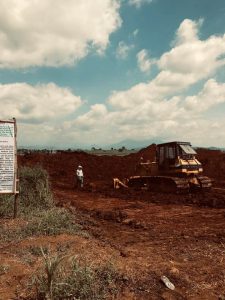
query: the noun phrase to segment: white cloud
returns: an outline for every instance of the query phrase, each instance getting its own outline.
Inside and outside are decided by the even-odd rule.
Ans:
[[[175,43],[176,45],[188,43],[196,41],[198,38],[198,33],[200,28],[203,23],[203,19],[200,19],[196,22],[195,22],[189,19],[185,19],[180,25],[177,31],[176,36]]]
[[[92,50],[96,50],[100,53],[105,50],[109,43],[109,37],[111,33],[118,29],[121,24],[121,20],[119,14],[119,0],[84,0],[69,0],[65,1],[57,0],[42,0],[38,1],[34,0],[22,0],[18,1],[12,0],[1,0],[0,21],[0,68],[24,68],[32,66],[54,66],[71,65],[86,56]]]
[[[141,6],[145,4],[149,4],[153,2],[153,0],[129,0],[128,4],[137,7],[135,8],[140,8]]]
[[[209,145],[224,146],[225,132],[219,128],[225,128],[225,119],[221,113],[217,119],[212,116],[210,118],[205,116],[211,109],[216,110],[225,105],[225,83],[220,83],[214,75],[224,65],[225,45],[225,36],[211,36],[203,41],[198,37],[199,23],[189,20],[184,20],[178,29],[175,42],[172,49],[158,59],[159,73],[148,82],[139,83],[124,91],[114,91],[109,97],[106,104],[96,104],[91,106],[89,111],[72,120],[63,119],[63,114],[73,112],[81,103],[81,99],[70,92],[53,85],[53,88],[43,86],[43,91],[39,86],[33,87],[22,84],[22,88],[18,91],[18,87],[13,85],[4,90],[4,86],[0,88],[0,101],[4,104],[1,113],[5,119],[9,111],[14,114],[9,117],[16,116],[24,122],[36,122],[53,118],[60,118],[63,120],[55,125],[45,122],[34,129],[35,134],[41,139],[40,133],[37,132],[37,128],[46,130],[45,137],[50,136],[48,142],[56,145],[72,143],[101,144],[110,144],[127,138],[136,139],[160,138],[167,140],[187,140],[196,145]],[[27,133],[31,135],[33,125],[23,125]],[[200,92],[193,94],[192,84],[198,84]],[[65,93],[67,97],[61,96]],[[40,92],[43,97],[39,96]],[[57,92],[60,96],[56,96]]]
[[[53,122],[59,118],[72,113],[81,105],[82,101],[80,97],[76,96],[68,89],[59,87],[53,83],[50,83],[46,85],[40,85],[32,86],[26,83],[18,83],[14,84],[8,84],[0,85],[1,118],[8,119],[12,117],[16,117],[20,123],[30,123]]]
[[[176,42],[174,47],[168,52],[162,55],[162,56],[159,60],[158,65],[160,69],[165,70],[176,73],[192,75],[195,82],[201,79],[203,79],[211,75],[219,68],[225,65],[225,59],[221,57],[225,54],[225,35],[221,36],[212,36],[207,39],[203,41],[199,39],[198,34],[199,22],[195,22],[190,20],[184,20],[181,24],[177,32]]]
[[[98,123],[100,123],[102,127],[102,122],[104,118],[104,117],[107,113],[107,109],[105,105],[101,104],[94,104],[96,105],[92,105],[89,112],[85,114],[78,117],[73,123],[74,125],[79,127],[85,130],[94,129]]]
[[[149,58],[148,51],[145,49],[143,49],[137,53],[137,60],[139,69],[143,72],[149,72],[150,69],[153,62]]]
[[[221,57],[225,55],[224,41],[224,36],[212,36],[205,40],[200,40],[198,34],[199,22],[195,22],[190,20],[184,20],[177,31],[176,42],[170,51],[162,55],[158,64],[161,69],[157,76],[147,83],[139,83],[127,90],[123,91],[114,91],[107,101],[112,106],[98,122],[94,123],[98,129],[106,132],[105,136],[117,141],[121,139],[131,138],[144,139],[159,137],[169,140],[182,139],[191,141],[197,145],[201,144],[209,145],[209,138],[208,132],[212,132],[212,137],[210,137],[210,143],[217,145],[225,145],[220,138],[225,138],[225,133],[222,133],[218,128],[225,125],[225,119],[219,118],[215,121],[204,117],[204,112],[218,105],[225,103],[225,84],[219,83],[212,77],[216,71],[224,65],[224,59]],[[201,91],[195,95],[191,96],[184,96],[183,92],[187,94],[190,87],[204,79],[207,79]],[[91,116],[89,115],[89,123]]]
[[[193,98],[189,96],[185,97],[181,95],[177,96],[167,97],[162,93],[155,97],[147,92],[143,84],[139,84],[139,88],[135,92],[134,99],[131,99],[131,104],[124,107],[118,106],[118,102],[113,106],[113,110],[107,109],[106,105],[100,104],[92,105],[88,112],[71,121],[67,121],[62,124],[58,123],[55,127],[45,124],[36,126],[32,125],[23,125],[23,135],[28,132],[29,126],[35,131],[41,142],[40,127],[45,130],[44,139],[48,143],[52,142],[53,145],[58,146],[86,144],[110,144],[125,139],[140,139],[161,138],[167,140],[185,140],[190,141],[196,145],[211,145],[224,146],[223,142],[225,137],[225,132],[219,129],[225,127],[225,119],[221,118],[216,120],[208,120],[204,118],[203,113],[212,106],[218,105],[225,102],[225,84],[220,84],[211,79],[205,84],[200,92]],[[136,96],[138,101],[134,103]],[[211,98],[216,99],[214,103]],[[127,93],[124,97],[129,97]],[[49,135],[49,140],[46,139]]]
[[[120,41],[116,50],[116,57],[120,59],[126,59],[129,53],[129,52],[133,47],[133,45],[127,45],[124,41]]]
[[[56,144],[65,145],[80,145],[95,144],[100,141],[107,140],[111,140],[111,135],[107,136],[108,132],[110,135],[110,127],[108,116],[109,114],[105,105],[101,104],[96,104],[91,106],[90,111],[78,117],[74,120],[70,121],[66,121],[57,127],[55,131],[55,138]],[[56,137],[57,133],[61,138],[59,142]]]
[[[190,96],[186,97],[185,101],[185,105],[184,107],[188,110],[196,112],[202,112],[208,110],[208,109],[221,103],[225,103],[225,83],[221,84],[222,83],[217,83],[214,79],[210,79],[205,83],[203,88],[202,91],[197,94],[198,95]]]
[[[108,102],[114,107],[123,109],[137,105],[146,101],[155,101],[161,99],[166,99],[169,97],[180,93],[199,81],[210,76],[225,64],[225,60],[221,58],[225,53],[225,36],[212,36],[202,42],[195,33],[188,36],[191,36],[188,43],[186,38],[183,44],[180,43],[173,48],[168,52],[162,55],[158,62],[158,66],[162,69],[154,79],[147,83],[140,83],[125,91],[116,91],[109,97]],[[182,27],[182,32],[190,30],[192,32],[196,32],[189,28],[197,27],[196,22],[189,20],[184,20],[181,24],[178,30]],[[142,58],[145,52],[142,52]]]
[[[218,129],[225,127],[225,119],[221,118],[216,120],[205,119],[202,113],[211,107],[225,102],[225,84],[220,84],[211,79],[204,85],[202,90],[194,97],[175,96],[169,97],[159,93],[155,97],[148,92],[145,85],[141,84],[134,89],[125,94],[120,95],[121,98],[114,103],[113,110],[107,110],[104,105],[100,110],[102,114],[95,114],[92,107],[90,111],[68,125],[71,133],[78,128],[82,131],[82,138],[97,143],[107,144],[125,139],[140,139],[161,138],[167,140],[185,140],[190,141],[196,145],[211,145],[224,146],[225,132]],[[119,105],[121,100],[124,106]],[[125,102],[123,97],[129,99]],[[119,95],[115,94],[112,98]]]
[[[18,131],[18,141],[19,147],[24,146],[32,146],[37,147],[35,146],[41,147],[52,146],[56,145],[57,140],[60,140],[58,135],[57,137],[57,134],[55,126],[43,123],[41,124],[33,124],[23,123],[17,122]]]
[[[166,99],[172,95],[179,93],[188,85],[195,83],[191,75],[189,76],[171,72],[167,71],[164,71],[159,73],[156,78],[151,81],[147,83],[140,83],[125,91],[114,91],[110,97],[109,97],[108,101],[114,108],[119,109],[135,108],[136,106],[141,104],[145,102],[149,103],[152,102],[156,102],[156,103],[162,99]]]

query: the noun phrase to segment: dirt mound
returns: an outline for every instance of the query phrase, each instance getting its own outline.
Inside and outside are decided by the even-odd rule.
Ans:
[[[75,173],[78,165],[81,164],[83,167],[84,172],[86,181],[92,182],[92,181],[96,182],[101,181],[112,182],[112,178],[117,177],[121,178],[125,178],[131,176],[135,173],[135,169],[137,164],[140,160],[141,155],[145,159],[152,159],[152,155],[147,156],[147,149],[144,154],[143,151],[125,156],[99,156],[88,154],[84,152],[62,152],[54,154],[36,153],[30,154],[23,156],[19,156],[19,165],[28,165],[26,166],[40,165],[48,171],[53,181],[69,182],[68,183],[74,182]]]
[[[100,156],[92,155],[81,151],[71,152],[59,152],[55,154],[35,153],[22,156],[19,156],[19,165],[26,165],[31,166],[36,165],[40,165],[48,171],[53,182],[60,182],[70,186],[73,185],[76,170],[79,163],[83,166],[86,182],[105,182],[112,183],[112,178],[117,177],[122,179],[136,174],[135,173],[136,165],[140,162],[140,158],[143,157],[144,162],[148,160],[153,161],[155,157],[156,144],[153,144],[135,153],[125,156],[105,156],[107,155]],[[219,182],[225,182],[225,153],[218,150],[198,149],[198,159],[203,164],[204,172],[205,174]]]
[[[200,160],[203,165],[204,171],[206,175],[219,181],[225,181],[225,152],[219,150],[199,149],[197,151],[199,160]]]
[[[139,157],[143,157],[143,160],[146,161],[148,160],[153,161],[155,159],[156,149],[156,144],[152,144],[147,147],[142,149],[137,153],[135,155]]]

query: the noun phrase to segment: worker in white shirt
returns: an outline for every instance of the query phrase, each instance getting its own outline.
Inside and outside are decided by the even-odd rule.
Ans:
[[[83,188],[83,183],[84,179],[83,170],[81,165],[79,165],[76,172],[77,180],[77,185],[79,188]]]

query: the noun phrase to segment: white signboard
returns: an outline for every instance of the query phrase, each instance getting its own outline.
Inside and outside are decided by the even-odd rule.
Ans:
[[[5,121],[0,121],[0,193],[15,193],[16,191],[16,174],[15,170],[16,162],[16,149],[15,126],[15,122]]]

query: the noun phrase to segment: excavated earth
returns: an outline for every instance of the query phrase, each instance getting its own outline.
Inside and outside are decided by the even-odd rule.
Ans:
[[[121,190],[112,190],[112,178],[117,177],[121,179],[135,174],[135,167],[142,156],[146,160],[154,160],[155,146],[151,145],[137,153],[126,156],[96,156],[81,152],[64,152],[53,154],[31,154],[19,157],[19,165],[42,165],[49,173],[55,200],[58,206],[65,207],[78,215],[77,220],[90,234],[89,240],[81,237],[62,235],[55,237],[39,237],[32,240],[23,241],[15,245],[8,245],[1,251],[0,258],[6,262],[15,260],[15,251],[22,250],[32,244],[38,245],[49,244],[56,246],[60,244],[69,244],[73,252],[82,254],[90,260],[96,262],[111,259],[121,274],[121,290],[117,299],[225,299],[225,152],[214,150],[198,149],[198,158],[203,164],[205,174],[214,180],[214,188],[209,192],[184,195],[153,193],[147,191]],[[22,299],[15,298],[15,290],[21,294],[26,278],[32,271],[32,267],[26,268],[15,262],[13,270],[5,275],[0,285],[0,299]],[[74,185],[75,171],[79,163],[83,165],[85,177],[85,186],[83,190],[77,190]],[[166,275],[175,286],[175,290],[168,289],[160,279],[162,275]],[[16,220],[11,220],[11,226],[16,226]]]

